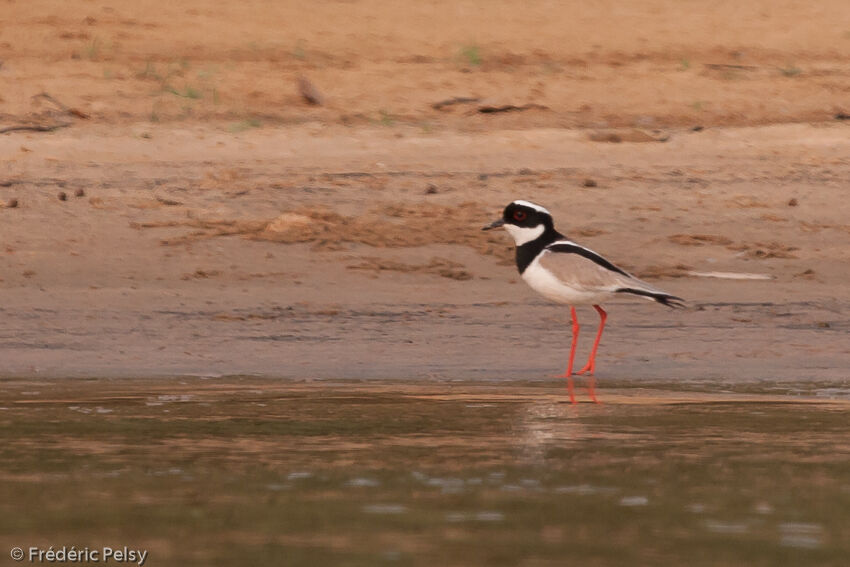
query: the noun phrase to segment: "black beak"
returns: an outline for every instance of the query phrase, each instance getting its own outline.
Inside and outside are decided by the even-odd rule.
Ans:
[[[503,219],[498,219],[490,224],[483,227],[482,230],[486,231],[492,229],[501,227],[505,224]]]

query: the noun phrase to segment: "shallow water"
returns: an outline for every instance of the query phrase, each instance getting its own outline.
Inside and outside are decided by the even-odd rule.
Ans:
[[[131,381],[77,380],[49,382],[0,381],[0,543],[4,546],[129,546],[150,551],[147,565],[384,565],[621,565],[626,563],[660,565],[843,565],[850,556],[850,400],[784,385],[784,391],[715,394],[628,387],[601,390],[602,405],[566,403],[565,393],[552,383],[294,383],[249,378],[191,379]]]

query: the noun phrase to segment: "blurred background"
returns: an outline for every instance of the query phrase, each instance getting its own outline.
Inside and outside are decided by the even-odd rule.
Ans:
[[[235,128],[313,123],[358,126],[389,121],[421,128],[549,127],[747,125],[830,119],[846,105],[848,35],[845,3],[827,0],[813,6],[795,2],[678,2],[671,0],[636,2],[603,2],[590,7],[580,2],[423,2],[414,4],[376,1],[324,2],[306,7],[292,2],[251,1],[217,6],[206,1],[164,2],[33,2],[8,2],[3,15],[3,112],[8,118],[32,112],[30,96],[45,90],[102,123],[217,121]],[[495,104],[542,105],[548,110],[496,117],[463,116],[468,107],[434,109],[433,104],[458,96],[492,99]],[[305,76],[317,86],[322,104],[312,108],[297,94],[296,77]]]

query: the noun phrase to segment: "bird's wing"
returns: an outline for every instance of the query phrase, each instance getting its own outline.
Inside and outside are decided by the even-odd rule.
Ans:
[[[546,247],[539,260],[540,265],[551,272],[559,279],[569,286],[577,289],[589,291],[604,291],[615,292],[622,289],[633,289],[653,293],[664,293],[656,288],[638,279],[589,249],[568,241],[559,241]]]

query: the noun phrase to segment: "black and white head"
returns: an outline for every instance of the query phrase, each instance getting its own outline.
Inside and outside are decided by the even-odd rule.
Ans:
[[[555,230],[551,213],[542,206],[523,200],[515,200],[506,207],[501,218],[486,226],[481,230],[488,230],[503,226],[513,238],[518,247],[535,240],[545,234],[550,235],[558,235]]]

